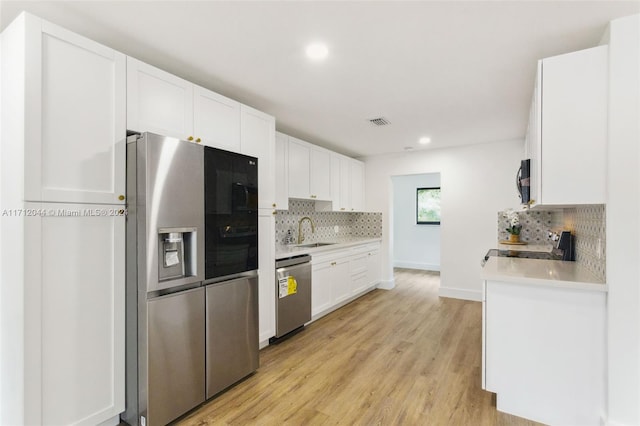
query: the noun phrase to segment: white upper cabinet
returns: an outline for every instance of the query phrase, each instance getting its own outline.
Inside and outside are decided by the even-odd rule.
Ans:
[[[257,157],[258,161],[259,208],[263,208],[272,209],[277,207],[275,189],[275,118],[267,114],[245,105],[241,105],[241,152],[246,155]]]
[[[125,155],[126,133],[125,121],[126,101],[126,57],[116,51],[26,13],[21,25],[20,17],[16,22],[24,33],[24,46],[14,46],[23,51],[25,61],[14,62],[10,56],[18,53],[14,50],[4,59],[13,62],[9,65],[19,77],[14,80],[15,90],[2,95],[12,97],[6,100],[16,106],[12,120],[18,119],[23,123],[24,131],[20,136],[24,138],[25,173],[24,178],[24,199],[32,201],[102,203],[106,204],[125,203]]]
[[[288,210],[288,175],[287,171],[288,155],[288,147],[289,137],[282,133],[276,131],[275,142],[275,200],[276,208],[283,210]]]
[[[339,174],[340,178],[339,189],[339,205],[337,209],[339,211],[351,211],[352,207],[351,198],[351,158],[344,156],[340,156],[339,165]]]
[[[351,211],[364,211],[364,163],[358,160],[350,159],[350,189],[351,207]]]
[[[331,155],[331,178],[330,176],[331,184],[331,205],[333,211],[340,211],[340,203],[341,199],[340,188],[340,161],[342,156],[338,153],[332,152]]]
[[[335,153],[331,153],[331,184],[332,206],[333,211],[343,212],[352,211],[351,192],[351,164],[353,159],[341,154]]]
[[[293,137],[289,137],[289,156],[288,161],[289,197],[292,198],[331,201],[331,152]]]
[[[148,131],[162,135],[174,137],[185,140],[190,138],[194,140],[193,125],[193,84],[176,76],[133,58],[127,56],[127,129],[140,132]]]
[[[608,101],[608,46],[601,46],[589,49],[544,59],[539,62],[537,83],[531,114],[527,144],[528,154],[532,161],[531,179],[533,204],[551,205],[601,204],[606,202],[607,109]]]
[[[286,142],[288,149],[286,156],[286,161],[279,163],[286,169],[288,197],[292,198],[319,201],[314,208],[319,211],[329,210],[347,212],[364,210],[364,163],[341,154],[327,150],[291,136],[281,134],[282,145]],[[284,185],[284,180],[281,176],[278,180],[277,187]],[[284,158],[281,152],[280,156]]]
[[[309,168],[310,156],[310,145],[305,142],[293,137],[289,137],[288,151],[288,166],[289,198],[307,199],[311,198],[309,190],[310,180]]]
[[[202,144],[234,152],[240,152],[240,131],[241,127],[240,120],[241,103],[225,97],[202,87],[194,85],[194,103],[193,134],[196,139],[200,137]]]
[[[241,110],[240,103],[133,58],[127,57],[127,129],[139,132],[148,131],[235,152],[240,152]]]
[[[310,193],[314,199],[325,200],[331,200],[331,152],[325,149],[317,147],[312,147],[311,151],[309,168],[310,178]]]

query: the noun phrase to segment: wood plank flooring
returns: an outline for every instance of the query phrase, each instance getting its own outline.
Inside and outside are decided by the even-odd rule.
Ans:
[[[256,373],[190,414],[177,423],[184,426],[207,425],[512,425],[537,425],[527,420],[497,412],[493,394],[481,390],[481,303],[437,297],[439,278],[437,273],[404,269],[395,269],[396,288],[390,291],[376,290],[308,326],[304,331],[280,344],[267,347],[260,354],[261,366]]]

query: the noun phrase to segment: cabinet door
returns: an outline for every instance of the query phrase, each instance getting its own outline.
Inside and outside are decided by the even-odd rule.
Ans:
[[[309,172],[310,158],[310,148],[309,144],[290,136],[289,141],[289,159],[288,163],[289,183],[289,198],[310,199],[310,176]]]
[[[330,151],[313,147],[310,152],[310,164],[309,168],[310,180],[310,194],[312,199],[331,201],[331,156]]]
[[[353,256],[350,261],[351,286],[352,294],[355,295],[364,291],[367,287],[367,261],[368,255],[365,251],[365,253],[359,253]]]
[[[348,299],[352,295],[352,290],[349,257],[343,257],[332,262],[331,274],[332,294],[333,303],[336,304]]]
[[[140,132],[146,131],[185,140],[193,136],[193,84],[176,76],[130,57],[127,57],[127,129]]]
[[[313,267],[312,276],[312,316],[315,316],[330,308],[332,305],[332,289],[331,262],[326,262]]]
[[[38,344],[29,351],[31,364],[24,365],[26,370],[41,371],[41,424],[55,425],[66,424],[98,424],[124,411],[125,274],[125,216],[110,216],[114,211],[123,207],[118,205],[108,206],[56,204],[54,208],[60,216],[33,217],[25,226],[25,271],[25,291],[30,294],[30,301],[41,306],[40,318],[30,318],[38,324],[29,331],[29,340],[39,335]],[[47,205],[41,204],[27,207],[40,208]]]
[[[368,251],[367,256],[367,286],[372,287],[376,285],[380,282],[382,278],[381,261],[380,251],[376,248]]]
[[[240,152],[240,103],[199,86],[194,86],[194,109],[193,134],[197,142],[198,138],[205,145],[235,152]]]
[[[275,208],[282,210],[288,210],[288,174],[287,170],[288,158],[288,136],[276,131],[275,148]]]
[[[598,47],[544,59],[542,65],[542,164],[541,184],[542,188],[542,204],[601,204],[606,202],[607,115],[608,95],[608,46]]]
[[[364,163],[355,159],[351,159],[350,172],[350,185],[351,207],[351,211],[364,211]]]
[[[330,178],[331,182],[331,191],[332,211],[340,211],[340,160],[341,156],[336,153],[331,153],[331,174]]]
[[[548,424],[568,424],[591,425],[599,424],[601,414],[605,405],[606,311],[606,294],[602,292],[577,290],[551,286],[533,286],[506,282],[486,281],[485,319],[485,377],[487,390],[497,393],[499,403],[506,412]]]
[[[241,105],[241,151],[243,154],[253,156],[258,158],[259,208],[273,209],[275,202],[275,174],[274,170],[275,158],[275,118],[245,105]]]
[[[541,174],[541,143],[540,136],[541,124],[540,117],[541,113],[542,65],[542,61],[538,61],[538,65],[532,102],[530,110],[528,144],[528,153],[526,157],[530,159],[530,197],[532,206],[542,202],[540,178]]]
[[[259,309],[259,340],[263,346],[267,343],[269,338],[275,336],[275,259],[274,255],[275,233],[275,222],[272,210],[260,210],[258,221],[259,233],[258,237],[259,275],[259,291],[258,295]]]
[[[27,15],[25,91],[25,199],[31,201],[72,202],[114,204],[124,202],[125,185],[126,103],[126,59],[124,55],[97,43],[35,17]]]
[[[353,160],[348,157],[344,156],[340,156],[340,197],[339,195],[340,202],[338,210],[341,211],[351,211],[351,161]]]

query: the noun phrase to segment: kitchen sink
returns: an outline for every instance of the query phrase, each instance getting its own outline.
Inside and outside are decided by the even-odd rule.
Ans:
[[[297,247],[306,248],[312,248],[319,247],[336,244],[337,243],[330,243],[316,242],[318,243],[301,244],[297,245]]]

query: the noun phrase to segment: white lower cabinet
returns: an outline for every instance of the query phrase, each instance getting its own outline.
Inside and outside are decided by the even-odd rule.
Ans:
[[[258,226],[259,280],[259,337],[260,347],[264,347],[268,344],[268,340],[275,335],[275,254],[274,250],[275,230],[275,222],[273,210],[267,209],[259,209]]]
[[[369,247],[367,254],[367,266],[366,277],[368,286],[372,286],[376,285],[381,282],[382,278],[382,274],[380,248],[379,250],[380,244],[378,243]]]
[[[374,281],[371,277],[380,275],[374,271],[369,273],[370,261],[369,253],[379,248],[379,243],[375,243],[346,249],[337,249],[333,251],[326,251],[312,256],[312,320],[317,319],[326,314],[353,300],[375,286],[380,280]],[[379,270],[379,265],[374,265],[375,269]]]
[[[347,249],[328,253],[321,256],[312,256],[312,318],[318,315],[322,315],[336,305],[346,300],[351,296],[350,276],[349,261],[350,253]]]
[[[360,252],[360,251],[351,257],[350,263],[351,285],[351,293],[355,295],[359,294],[367,288],[367,258],[368,256],[366,252]]]
[[[351,295],[351,282],[349,258],[337,258],[332,261],[331,270],[331,274],[332,304],[338,304],[348,299]]]
[[[314,263],[312,271],[312,317],[314,317],[329,309],[332,305],[332,290],[331,286],[332,278],[332,268],[331,261],[326,261],[319,263]]]
[[[497,409],[501,411],[547,424],[578,425],[599,425],[605,409],[606,303],[606,292],[552,286],[531,285],[494,281],[485,281],[483,309],[483,388],[496,393]]]

